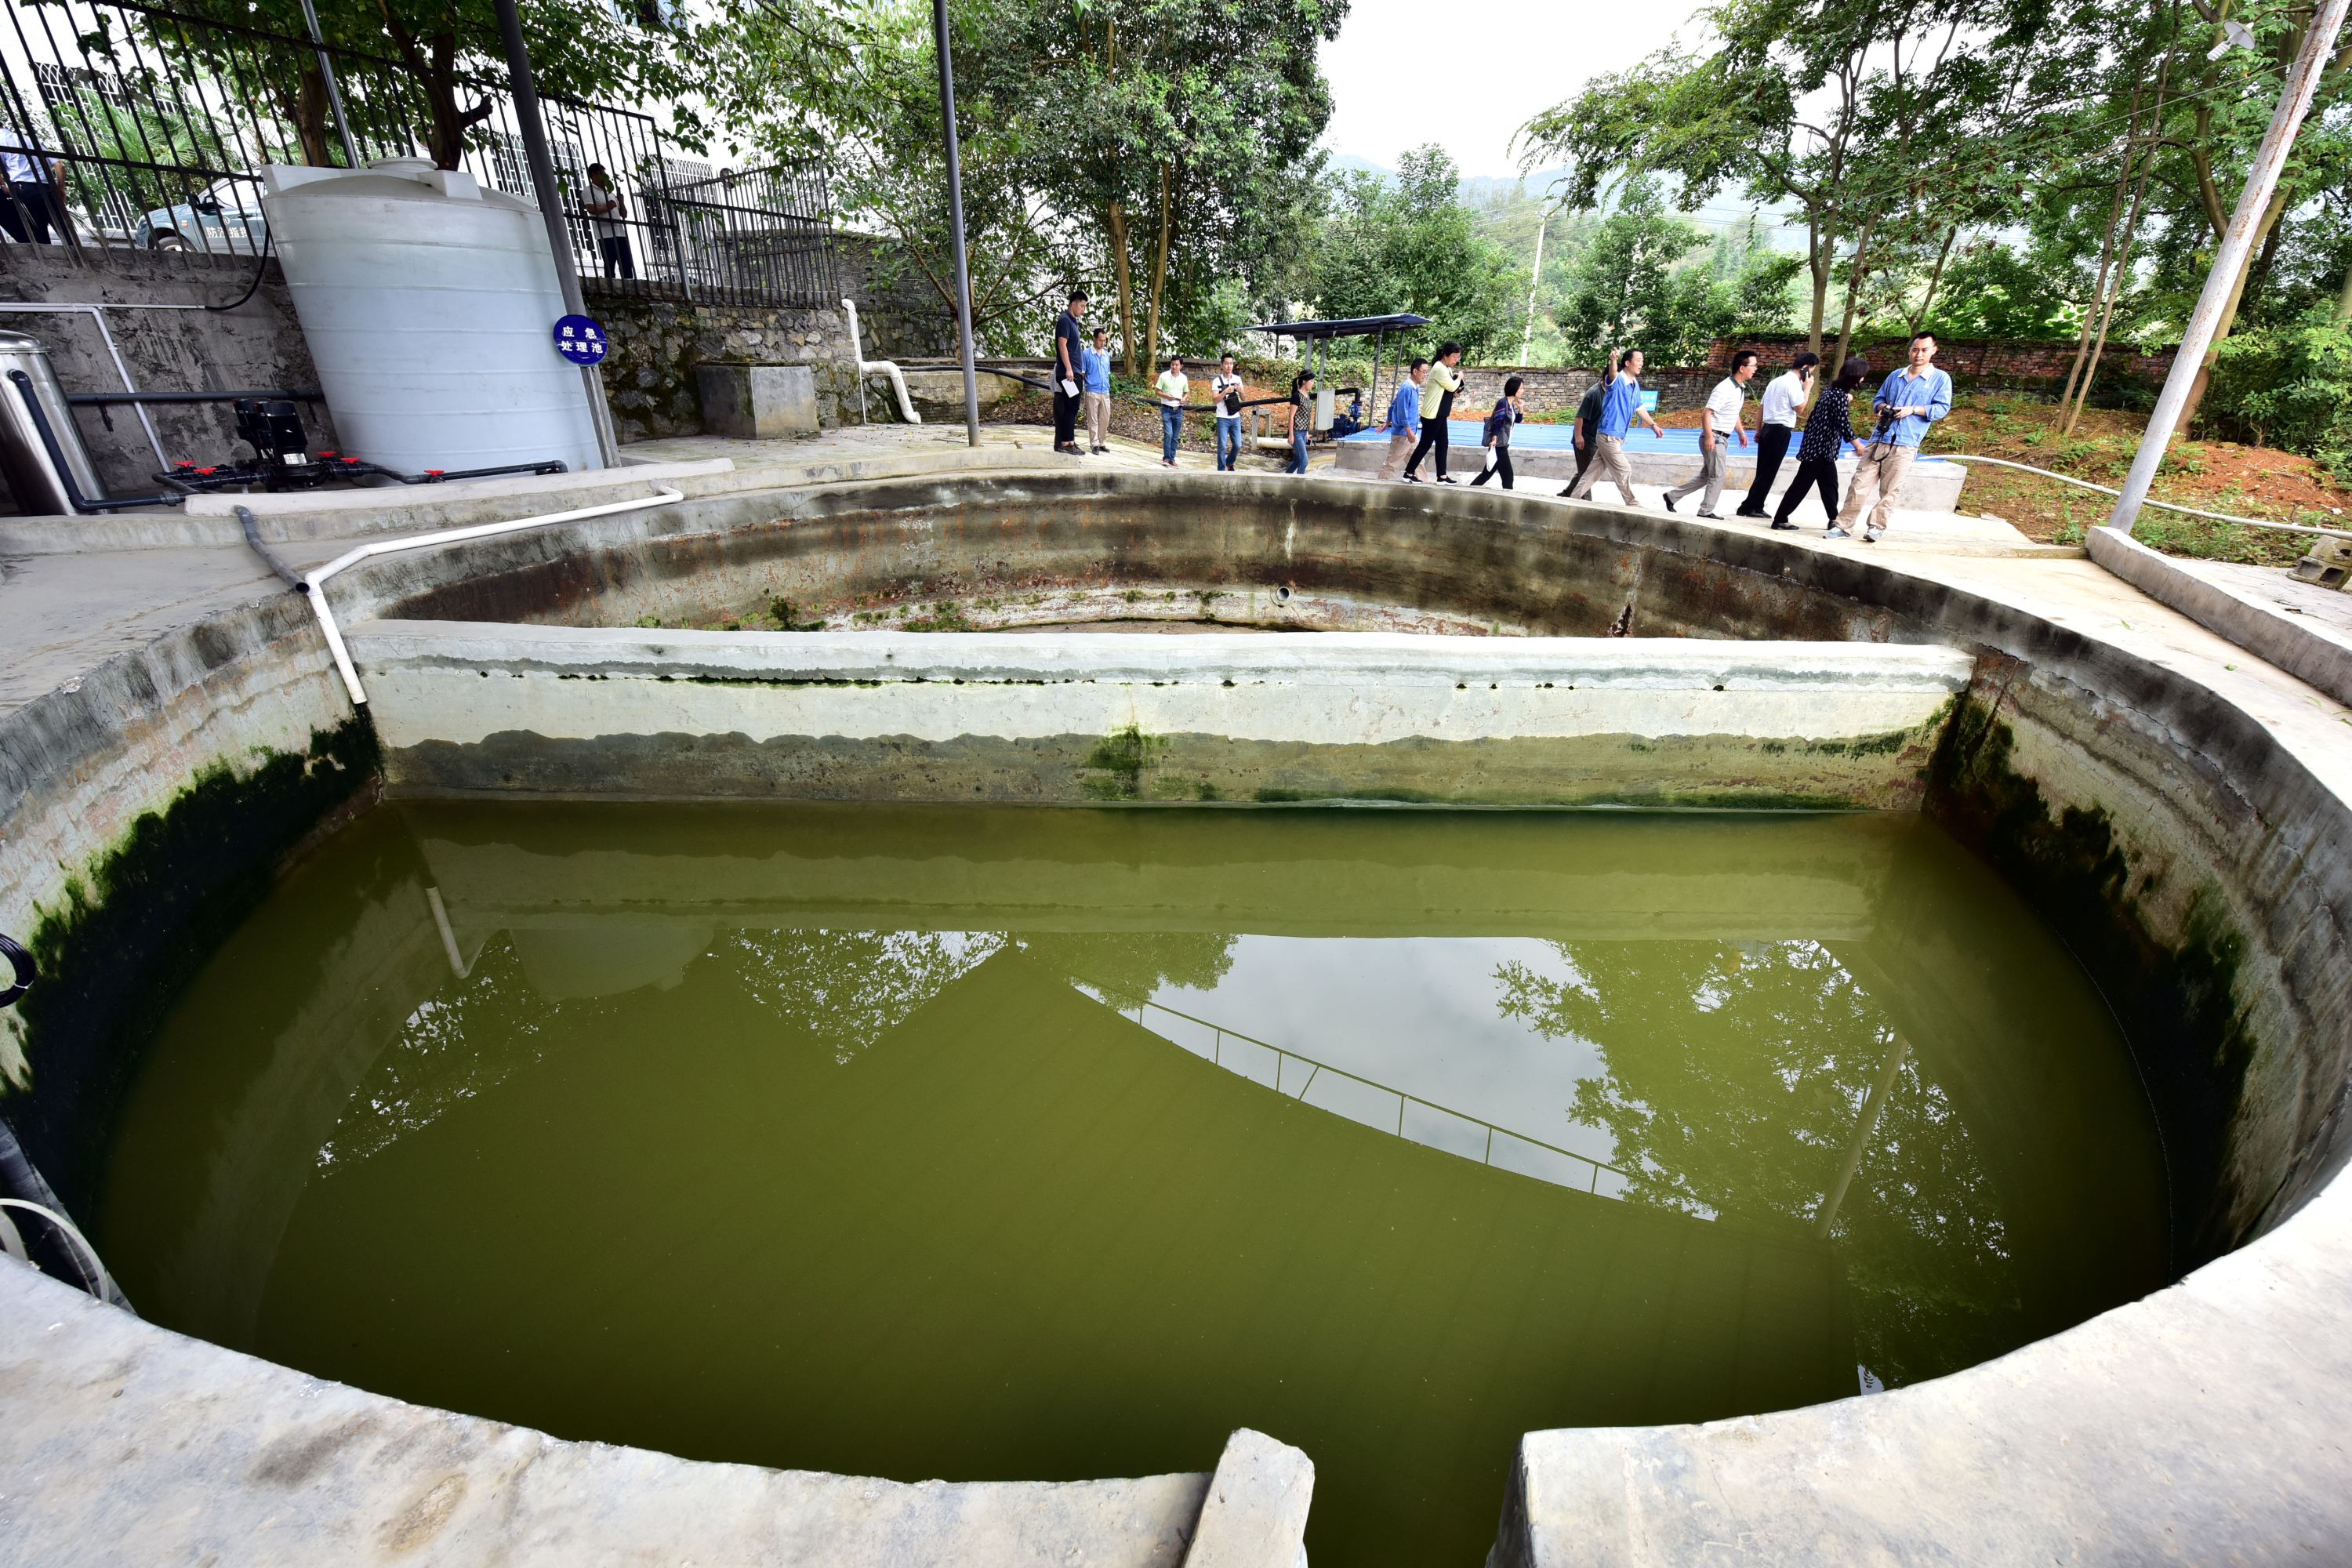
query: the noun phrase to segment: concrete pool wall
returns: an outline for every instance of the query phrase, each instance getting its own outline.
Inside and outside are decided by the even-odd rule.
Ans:
[[[373,725],[357,722],[301,601],[279,593],[117,658],[0,720],[0,931],[32,938],[44,976],[25,1006],[0,1014],[5,1121],[69,1208],[86,1201],[89,1167],[151,1016],[304,839],[373,797],[381,730],[400,752],[394,666],[430,667],[436,621],[631,629],[642,616],[707,626],[788,600],[797,616],[835,626],[1178,618],[1281,627],[1941,644],[1966,656],[1965,687],[1918,772],[1916,800],[1997,868],[2069,939],[2125,1022],[2172,1156],[2179,1286],[1986,1366],[1895,1394],[1709,1427],[1532,1435],[1523,1452],[1497,1551],[1500,1562],[1669,1561],[1733,1517],[1764,1559],[1952,1553],[1986,1560],[2082,1549],[2113,1559],[2344,1546],[2352,1518],[2332,1413],[2352,1384],[2352,1249],[2341,1109],[2352,1073],[2352,819],[2343,758],[2283,737],[2214,688],[2108,639],[1858,554],[1831,555],[1659,517],[1523,498],[1189,474],[1114,476],[1067,470],[742,494],[367,563],[336,583],[337,608],[369,637],[394,684]],[[177,1450],[152,1441],[107,1468],[132,1496],[175,1496],[143,1467],[168,1466],[226,1508],[268,1509],[248,1435],[325,1439],[335,1425],[249,1402],[278,1371],[126,1320],[103,1319],[104,1341],[169,1349],[180,1384],[129,1378],[120,1409],[216,1439]],[[81,1347],[102,1321],[56,1310],[54,1286],[9,1292],[8,1376],[56,1418],[0,1435],[0,1465],[19,1478],[59,1465],[97,1405],[32,1373],[61,1353],[34,1331],[54,1321]],[[102,1499],[58,1514],[39,1540],[108,1558]],[[537,680],[576,712],[605,682]],[[646,1457],[628,1475],[699,1468]],[[394,1403],[337,1391],[360,1415]],[[419,1461],[415,1499],[438,1483]]]

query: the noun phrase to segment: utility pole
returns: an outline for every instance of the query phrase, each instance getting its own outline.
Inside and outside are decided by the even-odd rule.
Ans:
[[[2284,83],[2272,121],[2253,162],[2234,214],[2223,234],[2200,297],[2189,321],[2130,471],[2106,525],[2130,534],[2226,307],[2252,251],[2254,229],[2270,201],[2352,0],[2319,0],[2301,50]]]
[[[584,316],[586,312],[570,235],[562,205],[516,0],[494,0],[508,65],[511,89],[534,194],[548,232],[558,280],[566,312]],[[599,369],[593,365],[581,365],[580,370],[603,468],[617,468],[617,446]]]
[[[950,200],[953,267],[955,273],[960,347],[963,382],[968,442],[972,448],[980,446],[974,349],[961,171],[947,0],[932,0],[936,52],[941,94]]]
[[[1549,216],[1548,207],[1540,218],[1522,347],[1518,361],[1521,365],[1528,363],[1531,349],[1533,324],[1540,282],[1540,274]]]

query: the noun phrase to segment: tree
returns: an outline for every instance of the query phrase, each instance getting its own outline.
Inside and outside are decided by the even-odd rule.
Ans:
[[[1612,351],[1640,346],[1654,364],[1690,364],[1703,362],[1717,337],[1778,325],[1788,286],[1801,260],[1726,237],[1694,259],[1707,238],[1697,226],[1666,210],[1652,180],[1635,175],[1620,189],[1616,207],[1602,220],[1578,258],[1558,320],[1571,359],[1601,363]]]
[[[507,65],[491,0],[319,0],[320,37],[338,52],[394,61],[389,68],[348,57],[339,70],[355,134],[366,142],[420,142],[438,167],[457,168],[468,146],[475,144],[508,87]],[[322,164],[336,162],[330,110],[299,0],[183,0],[171,17],[143,14],[140,26],[159,53],[231,84],[259,87],[276,118],[291,130],[293,145],[256,148],[257,153]],[[520,9],[526,43],[542,94],[598,101],[689,101],[702,75],[689,68],[698,39],[654,14],[623,13],[601,0],[535,0]],[[257,40],[186,24],[179,17],[265,31],[275,36]],[[698,123],[688,110],[677,117],[688,141],[698,133]]]
[[[1495,242],[1478,233],[1475,216],[1458,201],[1456,168],[1442,150],[1433,144],[1405,153],[1394,182],[1360,171],[1345,172],[1333,184],[1333,215],[1322,237],[1314,277],[1313,307],[1321,316],[1344,317],[1410,312],[1430,317],[1427,348],[1444,339],[1458,342],[1472,360],[1517,350],[1525,319],[1528,276]]]

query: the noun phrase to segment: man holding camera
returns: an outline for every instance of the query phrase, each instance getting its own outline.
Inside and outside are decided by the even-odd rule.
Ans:
[[[1885,531],[1895,495],[1932,425],[1949,415],[1953,387],[1948,374],[1931,363],[1939,344],[1932,332],[1922,332],[1911,341],[1907,367],[1883,381],[1873,402],[1878,419],[1872,437],[1860,452],[1848,495],[1835,526],[1849,532],[1867,507],[1870,515],[1861,536],[1864,542],[1875,542]]]

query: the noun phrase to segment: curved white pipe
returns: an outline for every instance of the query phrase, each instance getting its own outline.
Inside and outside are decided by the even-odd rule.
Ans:
[[[844,299],[842,302],[846,313],[853,354],[859,383],[862,419],[865,412],[865,394],[864,378],[868,373],[880,372],[887,374],[896,393],[901,412],[908,423],[919,425],[923,421],[912,405],[901,368],[894,362],[886,360],[867,361],[863,358],[856,307],[851,300]]]
[[[631,511],[683,500],[683,493],[667,487],[653,496],[499,522],[440,531],[362,545],[304,574],[300,585],[312,607],[337,668],[356,708],[368,700],[322,587],[326,581],[356,563],[374,556],[504,534],[537,527]]]

